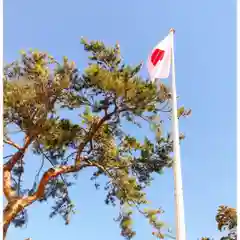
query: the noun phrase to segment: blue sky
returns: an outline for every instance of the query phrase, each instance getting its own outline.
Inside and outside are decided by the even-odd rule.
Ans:
[[[130,64],[135,64],[146,60],[147,56],[156,43],[163,38],[171,27],[176,28],[176,73],[177,89],[180,96],[180,103],[192,109],[193,113],[189,119],[181,121],[180,125],[181,131],[185,132],[187,137],[181,147],[186,222],[187,230],[187,239],[193,240],[205,235],[216,237],[220,235],[216,232],[215,215],[217,207],[221,204],[236,206],[236,151],[235,78],[235,1],[231,0],[194,0],[171,1],[167,0],[129,1],[94,0],[82,1],[72,0],[64,1],[48,0],[36,1],[25,0],[19,1],[9,0],[4,2],[4,61],[8,62],[16,59],[22,49],[36,48],[48,52],[57,58],[67,55],[71,59],[77,62],[80,69],[84,68],[87,59],[79,42],[80,37],[84,36],[90,39],[102,40],[109,45],[119,41],[125,61]],[[73,195],[80,213],[73,217],[71,225],[65,226],[61,218],[48,219],[49,206],[37,204],[30,207],[28,226],[23,229],[17,229],[11,228],[8,235],[8,240],[32,237],[33,240],[52,239],[84,239],[93,240],[102,238],[106,240],[121,239],[118,226],[112,219],[117,216],[117,211],[105,206],[103,202],[104,194],[100,191],[96,192],[88,178],[87,171],[81,175],[78,187],[74,188]],[[172,171],[168,170],[160,177],[156,178],[148,194],[154,206],[162,206],[166,212],[163,219],[174,229],[174,208]],[[135,228],[137,232],[136,240],[145,239],[153,239],[148,223],[138,216],[135,223]],[[138,134],[140,138],[147,131]],[[146,77],[146,69],[141,73]]]

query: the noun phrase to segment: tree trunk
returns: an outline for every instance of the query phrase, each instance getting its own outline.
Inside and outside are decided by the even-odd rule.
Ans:
[[[3,239],[5,240],[6,238],[7,232],[9,227],[11,223],[15,218],[24,208],[28,206],[28,202],[24,199],[18,199],[13,201],[12,201],[8,203],[3,212]]]
[[[6,240],[6,237],[8,229],[10,225],[10,223],[6,224],[4,224],[3,227],[3,240]]]

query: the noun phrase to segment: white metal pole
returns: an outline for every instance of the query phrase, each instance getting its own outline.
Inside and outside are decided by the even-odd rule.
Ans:
[[[184,211],[183,192],[182,187],[181,164],[179,138],[179,129],[178,125],[177,106],[176,84],[175,77],[175,70],[174,47],[174,34],[175,32],[172,28],[170,31],[172,42],[172,52],[171,56],[172,64],[172,79],[171,83],[172,93],[172,123],[173,145],[174,160],[173,164],[174,184],[175,205],[176,217],[176,240],[186,240],[185,219],[184,215]]]

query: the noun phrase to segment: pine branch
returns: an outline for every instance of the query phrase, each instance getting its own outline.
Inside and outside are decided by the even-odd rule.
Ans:
[[[2,140],[5,141],[3,142],[14,147],[19,150],[22,148],[20,146],[9,139]]]
[[[30,205],[34,202],[44,197],[45,189],[46,186],[50,180],[62,174],[77,172],[86,167],[93,166],[90,162],[86,162],[83,164],[74,165],[66,166],[62,166],[54,168],[50,168],[49,170],[44,173],[36,191],[33,195],[22,198],[16,199],[8,203],[8,204],[4,210],[4,228],[6,232],[11,221],[24,209]]]
[[[6,170],[11,171],[15,165],[21,158],[24,154],[31,143],[32,140],[28,137],[26,137],[25,143],[23,147],[19,147],[19,150],[5,163],[3,168],[4,172]]]
[[[44,173],[42,177],[35,193],[31,196],[25,197],[23,200],[26,202],[25,207],[29,206],[30,205],[37,200],[39,200],[44,197],[45,189],[46,186],[50,180],[64,174],[77,172],[83,169],[84,168],[94,166],[90,161],[88,161],[84,163],[80,163],[76,165],[65,166],[61,166],[53,168],[51,168]]]
[[[16,164],[24,155],[28,147],[31,143],[31,139],[27,137],[25,142],[24,147],[20,148],[19,149],[4,165],[3,168],[3,188],[4,194],[8,201],[10,201],[14,198],[16,197],[16,192],[12,189],[11,184],[11,172],[13,168]]]
[[[92,128],[94,130],[90,131],[89,131],[88,135],[85,141],[80,144],[78,150],[78,152],[76,156],[75,162],[79,161],[80,157],[81,154],[85,147],[88,143],[93,137],[98,130],[104,123],[106,121],[110,119],[111,119],[112,116],[117,113],[118,108],[116,106],[114,110],[114,111],[108,114],[105,114],[104,117],[102,117],[96,125],[96,126]]]

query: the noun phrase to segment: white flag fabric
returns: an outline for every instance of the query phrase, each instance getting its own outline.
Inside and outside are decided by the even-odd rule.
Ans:
[[[171,59],[172,39],[172,33],[170,32],[168,36],[164,38],[161,42],[160,41],[152,51],[149,57],[148,56],[147,66],[150,77],[152,81],[155,81],[155,79],[161,79],[168,78],[169,76],[171,63]]]

